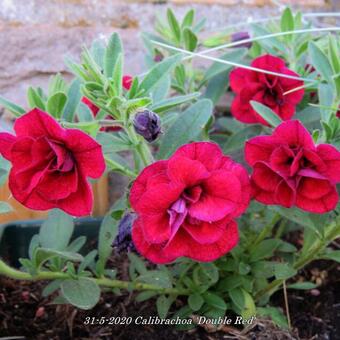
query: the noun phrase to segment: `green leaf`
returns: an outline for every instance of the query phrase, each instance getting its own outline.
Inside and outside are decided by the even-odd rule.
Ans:
[[[28,101],[30,108],[39,108],[44,111],[45,111],[45,104],[42,98],[38,92],[38,91],[34,89],[31,87],[29,87],[27,93]]]
[[[329,60],[330,60],[335,74],[340,73],[340,69],[339,52],[338,44],[336,38],[336,37],[331,34],[329,34],[328,38],[329,56]]]
[[[67,101],[67,97],[64,93],[60,92],[57,92],[50,97],[47,102],[47,112],[49,112],[52,116],[56,118],[60,118]]]
[[[277,249],[280,243],[280,240],[276,239],[268,239],[263,241],[257,245],[253,248],[252,249],[250,253],[250,258],[251,262],[255,262],[262,259],[271,257],[276,249]]]
[[[98,302],[100,298],[100,289],[96,282],[88,278],[80,278],[77,280],[66,280],[62,282],[61,287],[62,294],[69,303],[81,309],[88,310],[94,307]]]
[[[9,212],[13,210],[11,206],[11,205],[4,201],[0,201],[0,214],[8,213]]]
[[[16,104],[15,104],[1,96],[0,97],[0,105],[2,106],[17,117],[18,117],[25,113],[25,109]]]
[[[255,303],[252,297],[248,292],[243,289],[241,289],[243,295],[244,307],[241,311],[241,314],[244,319],[248,319],[256,315],[256,308]]]
[[[156,113],[162,113],[184,103],[186,103],[200,96],[200,92],[196,92],[186,95],[173,97],[162,100],[150,107],[151,110]]]
[[[45,262],[55,257],[60,258],[71,261],[78,262],[82,262],[83,258],[80,254],[76,253],[73,253],[65,251],[61,251],[53,249],[43,248],[39,247],[35,249],[33,256],[37,268],[41,267]]]
[[[206,303],[211,306],[218,309],[222,310],[226,310],[227,308],[227,306],[224,300],[218,295],[214,293],[209,292],[205,292],[203,295],[203,298]]]
[[[98,261],[98,267],[99,273],[103,273],[107,259],[111,255],[112,251],[112,244],[118,232],[118,221],[112,218],[110,211],[104,218],[101,224],[99,232],[98,249],[99,260]]]
[[[50,97],[54,95],[55,93],[60,92],[64,93],[66,89],[66,84],[59,72],[58,74],[50,78],[48,88],[48,96]]]
[[[139,86],[139,90],[143,90],[143,93],[150,93],[169,73],[174,67],[182,58],[182,54],[178,54],[167,58],[161,62],[156,64],[147,74],[142,81]]]
[[[307,290],[308,290],[316,288],[318,286],[314,283],[305,281],[306,282],[298,282],[288,285],[287,286],[288,289]]]
[[[297,272],[290,264],[286,263],[276,263],[274,266],[275,277],[278,279],[286,280],[287,279],[295,275],[296,275]]]
[[[80,91],[80,87],[81,81],[78,79],[74,79],[70,85],[67,94],[67,100],[65,108],[63,114],[63,119],[64,119],[69,122],[73,122],[75,113],[78,106],[81,98],[82,96]]]
[[[114,96],[121,96],[122,92],[122,87],[123,67],[123,57],[121,53],[118,56],[114,67],[112,79],[112,84],[113,92]]]
[[[143,260],[139,257],[133,253],[128,253],[128,257],[130,261],[130,267],[132,267],[133,271],[135,270],[140,274],[145,274],[147,273],[147,269],[145,264]]]
[[[94,249],[84,257],[84,259],[81,263],[78,268],[78,273],[80,273],[93,263],[94,263],[96,257],[98,253],[96,249]]]
[[[110,38],[105,52],[104,61],[104,75],[108,77],[112,77],[115,65],[119,55],[123,53],[123,49],[121,40],[118,34],[117,33],[113,33]]]
[[[190,27],[192,26],[194,21],[195,13],[194,9],[190,9],[185,15],[181,24],[181,28]]]
[[[268,316],[272,319],[274,323],[283,328],[288,329],[288,323],[286,317],[278,308],[272,307],[258,307],[257,310],[258,314],[262,316]]]
[[[217,75],[229,70],[234,66],[226,64],[215,62],[206,70],[203,81],[204,82],[211,79]],[[219,58],[223,60],[226,60],[234,62],[240,62],[246,54],[248,49],[244,48],[239,48],[225,54],[220,57]]]
[[[138,302],[143,302],[159,294],[157,293],[159,292],[151,291],[144,291],[140,293],[136,296],[135,300]]]
[[[40,243],[42,247],[47,248],[58,250],[64,250],[67,246],[70,240],[73,233],[74,227],[73,220],[71,216],[58,209],[54,209],[49,212],[47,220],[44,221],[40,229],[39,235]]]
[[[169,73],[166,78],[165,76],[162,81],[153,89],[151,94],[152,98],[152,103],[158,103],[163,100],[167,97],[171,87],[171,77]]]
[[[169,297],[167,298],[166,296],[162,295],[157,298],[156,303],[157,311],[160,318],[162,319],[166,318],[170,308],[173,301],[173,299]]]
[[[174,39],[177,44],[180,43],[181,39],[181,30],[178,22],[173,12],[169,7],[167,10],[167,17],[170,29],[171,29],[171,32]]]
[[[132,114],[136,113],[139,109],[143,109],[151,104],[152,104],[152,99],[148,97],[141,97],[143,98],[138,98],[129,100],[126,104],[126,110],[129,115]]]
[[[84,235],[80,236],[75,239],[67,246],[66,251],[73,252],[75,253],[79,251],[85,244],[87,239]]]
[[[190,28],[186,27],[183,31],[183,36],[185,47],[188,50],[192,52],[193,51],[196,49],[198,43],[198,39],[196,35],[192,31]]]
[[[332,78],[333,72],[331,65],[327,57],[323,51],[313,42],[311,41],[308,46],[308,52],[311,59],[312,64],[320,75],[326,80],[330,82],[332,82]]]
[[[137,281],[142,282],[149,284],[152,284],[161,288],[172,288],[172,284],[171,279],[167,273],[162,271],[156,270],[151,270],[142,275],[140,275],[137,279]]]
[[[273,127],[277,127],[282,121],[280,117],[273,111],[268,107],[264,105],[259,102],[254,101],[250,101],[250,103],[254,110],[267,122]]]
[[[225,72],[220,73],[210,79],[207,84],[205,92],[203,96],[204,98],[209,99],[213,102],[214,106],[218,103],[222,96],[226,93],[229,86],[229,71],[225,71]]]
[[[169,129],[164,135],[161,141],[160,148],[158,155],[157,154],[158,159],[163,159],[167,158],[180,146],[188,142],[193,140],[197,140],[203,129],[205,125],[211,117],[213,108],[210,100],[205,99],[197,101],[194,105],[191,106],[180,115]]]
[[[42,296],[45,297],[46,297],[50,295],[56,291],[60,288],[61,284],[64,281],[60,280],[56,280],[52,281],[44,287],[44,288],[42,292]]]
[[[219,273],[218,269],[214,263],[201,263],[199,264],[204,275],[208,277],[210,281],[210,284],[214,284],[218,281],[219,277]]]
[[[195,294],[191,294],[188,298],[188,304],[190,308],[194,311],[198,311],[202,306],[204,302],[204,300],[200,294],[194,293]]]
[[[79,120],[79,122],[92,122],[94,119],[93,113],[92,112],[88,106],[85,103],[81,102],[80,101],[78,108],[77,116]]]
[[[131,149],[132,145],[127,141],[119,136],[119,134],[115,133],[116,134],[111,134],[103,132],[99,132],[96,137],[97,142],[102,145],[102,150],[104,154],[105,155],[109,155],[113,153],[114,153]]]
[[[291,10],[288,6],[284,11],[281,18],[281,30],[282,32],[293,31],[294,29],[294,18]],[[287,42],[290,42],[292,39],[293,35],[289,35],[284,36],[284,37]]]
[[[276,55],[278,50],[279,51],[285,54],[287,51],[285,44],[284,44],[276,37],[267,37],[266,39],[262,39],[258,41],[257,41],[255,45],[259,45],[262,47],[271,54],[272,54]],[[258,37],[273,34],[269,30],[263,27],[263,25],[255,24],[251,24],[252,32],[254,36],[254,37]]]
[[[324,255],[322,255],[322,258],[326,259],[333,260],[340,263],[340,250],[334,250],[336,251],[332,251]]]
[[[326,123],[329,122],[330,119],[334,110],[332,107],[335,96],[334,89],[330,84],[324,84],[320,83],[318,87],[318,92],[319,102],[320,106],[321,120]]]
[[[29,251],[28,251],[30,260],[31,259],[33,259],[33,255],[35,251],[39,246],[40,245],[39,234],[35,234],[31,239],[29,246]]]
[[[95,40],[94,40],[91,46],[91,53],[96,63],[103,69],[104,65],[105,47],[103,39],[97,39]]]
[[[241,288],[234,288],[229,291],[229,295],[232,301],[238,309],[240,311],[242,311],[245,307],[245,301],[243,291]]]
[[[320,236],[321,235],[319,229],[318,231],[318,226],[316,226],[312,219],[312,215],[297,208],[285,208],[276,206],[272,206],[274,207],[269,208],[277,212],[283,217],[287,219],[304,227],[306,227],[312,229],[316,234]]]

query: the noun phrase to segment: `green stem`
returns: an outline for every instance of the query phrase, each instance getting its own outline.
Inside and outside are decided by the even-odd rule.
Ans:
[[[295,263],[293,267],[298,271],[299,270],[314,260],[318,258],[319,253],[324,250],[331,241],[339,235],[339,228],[338,221],[337,221],[329,226],[329,230],[325,238],[326,239],[318,239],[315,243],[313,247],[309,249],[308,254],[300,257]],[[268,286],[261,291],[256,294],[255,299],[257,301],[267,294],[272,294],[282,285],[284,280],[280,279],[275,279],[277,280],[272,281]]]
[[[105,277],[103,278],[90,278],[94,281],[100,286],[105,287],[111,288],[130,289],[141,291],[149,290],[150,291],[154,291],[162,294],[185,295],[189,295],[189,291],[185,289],[167,288],[163,288],[155,285],[149,284],[139,283],[117,280],[110,279]],[[13,268],[9,266],[4,262],[0,259],[0,274],[13,279],[21,280],[36,281],[47,280],[66,279],[70,279],[70,276],[68,274],[61,272],[56,272],[40,271],[34,276],[29,273],[20,271]]]
[[[107,157],[105,157],[105,160],[107,164],[113,170],[117,170],[121,172],[127,176],[133,178],[133,179],[137,177],[137,174],[131,170],[129,168],[125,167],[117,162]]]
[[[258,236],[252,244],[251,247],[252,249],[265,239],[272,230],[272,229],[281,218],[281,215],[277,213],[276,213],[270,222],[263,228]]]

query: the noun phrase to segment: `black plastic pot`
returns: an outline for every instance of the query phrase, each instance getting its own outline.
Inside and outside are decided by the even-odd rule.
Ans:
[[[10,265],[18,268],[20,264],[18,261],[19,258],[27,258],[30,241],[34,235],[39,233],[39,229],[43,221],[44,220],[33,220],[31,221],[20,221],[8,224],[5,226],[0,243],[0,257],[4,259]],[[97,242],[99,229],[102,218],[82,218],[75,220],[75,226],[72,240],[80,236],[84,236],[87,237],[87,243],[82,250],[85,253],[94,248]]]

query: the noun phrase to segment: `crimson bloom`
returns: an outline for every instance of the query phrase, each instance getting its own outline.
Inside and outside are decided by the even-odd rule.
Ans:
[[[220,257],[229,251],[237,244],[239,239],[237,225],[234,219],[244,212],[250,201],[250,185],[248,175],[245,169],[228,157],[223,155],[221,150],[216,144],[208,142],[197,142],[182,146],[167,160],[158,161],[145,168],[137,178],[131,188],[130,197],[131,205],[138,215],[132,230],[132,239],[138,251],[144,256],[154,263],[167,263],[183,256],[205,262],[212,261]]]
[[[327,144],[315,145],[311,136],[304,126],[297,120],[280,123],[271,136],[258,136],[247,141],[245,148],[245,156],[247,161],[253,168],[251,179],[254,198],[260,202],[266,204],[280,205],[288,208],[294,206],[313,213],[324,213],[334,209],[338,201],[338,195],[335,184],[340,182],[340,153],[334,146]]]
[[[48,114],[38,109],[34,109],[16,120],[14,126],[15,135],[7,133],[0,133],[0,154],[12,163],[9,179],[9,187],[15,199],[30,209],[41,210],[47,210],[53,208],[59,208],[74,216],[82,216],[90,214],[93,206],[93,195],[91,187],[86,177],[99,178],[105,170],[105,164],[100,144],[82,131],[75,129],[64,129]]]
[[[133,77],[129,75],[124,75],[122,78],[122,85],[125,90],[130,90],[130,89],[132,85]]]
[[[284,120],[290,119],[294,114],[296,105],[302,100],[304,94],[304,90],[300,89],[287,94],[285,92],[303,86],[303,81],[281,77],[277,76],[240,68],[235,68],[230,75],[230,85],[232,90],[236,95],[232,103],[231,110],[232,115],[238,120],[245,123],[260,123],[264,125],[269,125],[252,107],[250,103],[253,100],[261,103],[269,107],[279,116]],[[284,61],[277,57],[270,55],[264,55],[253,60],[251,66],[265,70],[292,76],[298,77],[299,75],[287,68]]]

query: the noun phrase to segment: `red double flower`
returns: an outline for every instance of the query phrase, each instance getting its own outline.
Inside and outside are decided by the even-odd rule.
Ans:
[[[279,116],[284,120],[290,119],[294,114],[296,105],[302,100],[305,91],[301,88],[290,93],[285,93],[291,90],[301,87],[303,85],[303,81],[287,78],[255,71],[242,68],[235,68],[230,75],[230,85],[232,90],[236,95],[232,103],[231,110],[232,115],[238,120],[245,123],[260,123],[264,125],[269,125],[251,106],[250,101],[257,101],[269,107]],[[299,75],[287,68],[284,61],[277,57],[269,55],[264,55],[253,60],[251,64],[252,67],[296,77],[299,77]]]
[[[15,199],[30,209],[39,210],[47,210],[53,208],[59,208],[74,216],[84,216],[91,213],[93,204],[93,195],[91,187],[86,177],[99,178],[105,170],[105,163],[100,145],[92,138],[80,130],[74,129],[64,129],[48,114],[38,109],[34,109],[16,120],[14,126],[15,135],[7,133],[0,133],[0,154],[12,163],[9,178],[9,188]]]
[[[297,120],[280,123],[271,136],[258,136],[247,141],[245,148],[245,156],[247,161],[253,168],[251,179],[254,198],[262,203],[280,205],[288,208],[294,206],[313,213],[325,213],[335,208],[338,202],[338,194],[336,188],[336,183],[340,182],[340,153],[334,146],[327,144],[315,145],[311,136],[304,126]]]
[[[244,212],[250,201],[250,187],[248,175],[245,169],[228,157],[223,155],[221,150],[216,144],[208,142],[197,142],[181,146],[170,159],[158,161],[145,168],[137,178],[131,188],[130,197],[131,206],[137,212],[138,217],[133,226],[132,233],[133,242],[140,253],[154,263],[168,263],[179,257],[185,256],[199,261],[213,261],[228,252],[237,244],[239,239],[237,225],[234,219]]]

